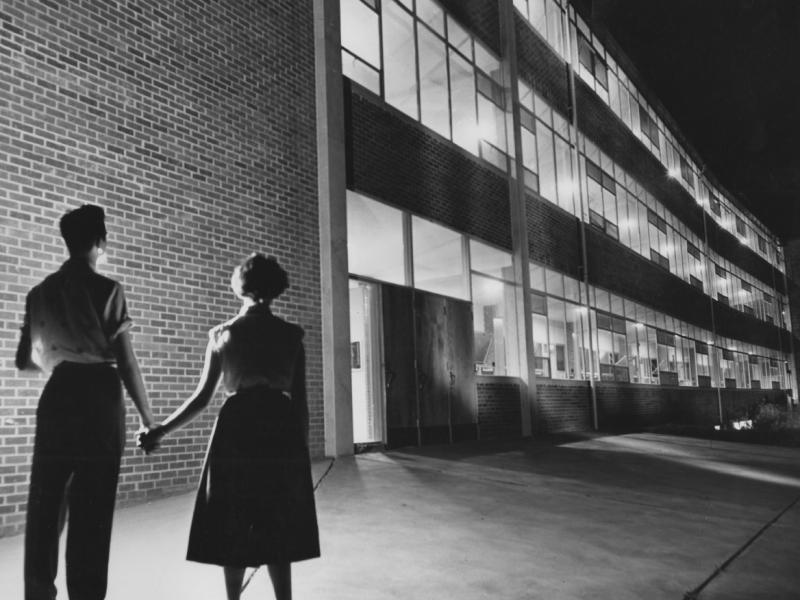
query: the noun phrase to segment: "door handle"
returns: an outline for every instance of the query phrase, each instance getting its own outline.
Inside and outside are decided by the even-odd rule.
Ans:
[[[455,386],[456,378],[456,377],[455,373],[451,370],[449,373],[450,381],[450,386],[453,387]]]

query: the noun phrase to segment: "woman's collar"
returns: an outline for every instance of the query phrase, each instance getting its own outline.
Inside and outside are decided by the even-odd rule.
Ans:
[[[242,308],[240,309],[239,314],[241,316],[253,314],[258,314],[271,315],[271,311],[268,302],[260,301],[256,302],[250,302],[243,304]]]

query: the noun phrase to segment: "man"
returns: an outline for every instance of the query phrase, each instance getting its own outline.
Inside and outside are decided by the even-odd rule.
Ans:
[[[99,206],[85,205],[67,213],[60,219],[60,229],[71,258],[31,290],[26,298],[25,317],[16,357],[18,370],[41,370],[50,374],[39,401],[25,534],[25,600],[53,600],[56,596],[55,580],[64,504],[68,507],[69,519],[66,553],[67,592],[72,600],[102,600],[106,593],[110,538],[121,456],[125,441],[125,412],[120,378],[140,414],[142,427],[149,430],[154,421],[128,331],[131,325],[121,284],[96,272],[97,259],[106,251],[105,213]]]

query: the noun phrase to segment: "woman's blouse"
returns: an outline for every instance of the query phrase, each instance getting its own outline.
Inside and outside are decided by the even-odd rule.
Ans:
[[[274,316],[267,305],[262,303],[244,307],[237,317],[212,329],[209,334],[213,349],[222,359],[222,382],[227,391],[231,393],[255,387],[264,386],[292,393],[296,391],[297,379],[304,379],[303,348],[302,341],[304,333],[302,328]]]

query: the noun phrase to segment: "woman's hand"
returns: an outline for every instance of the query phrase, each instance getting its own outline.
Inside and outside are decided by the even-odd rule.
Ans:
[[[144,427],[139,430],[136,435],[137,443],[137,447],[141,449],[147,454],[152,453],[160,447],[160,442],[164,435],[166,435],[166,431],[162,425],[157,425],[148,429]]]

